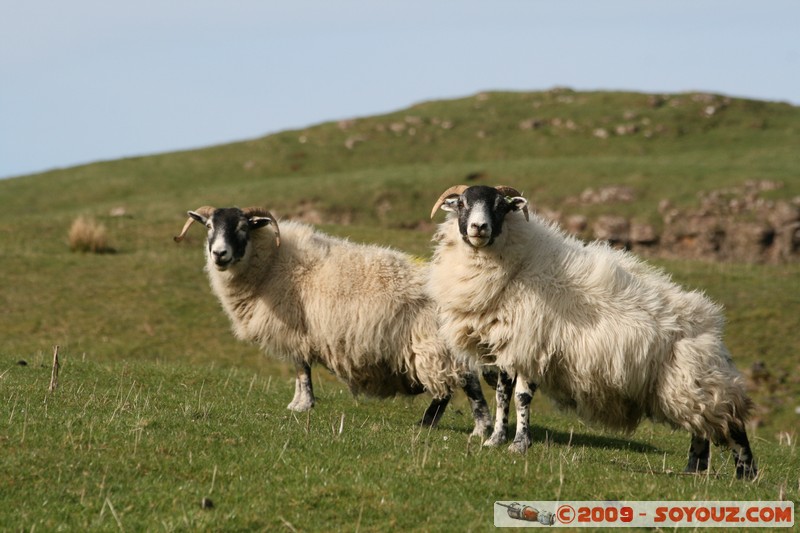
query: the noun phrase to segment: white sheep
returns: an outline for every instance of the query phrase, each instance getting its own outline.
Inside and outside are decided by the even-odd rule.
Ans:
[[[585,244],[535,215],[529,219],[526,199],[510,187],[458,186],[447,189],[435,203],[431,217],[439,208],[451,212],[436,232],[429,290],[440,309],[441,332],[451,348],[517,376],[517,411],[523,411],[512,450],[523,451],[531,444],[527,424],[527,405],[537,386],[560,406],[574,410],[584,420],[617,430],[632,431],[644,417],[686,429],[692,436],[687,471],[696,472],[708,469],[709,441],[732,448],[738,477],[755,478],[757,470],[744,425],[752,405],[745,392],[745,382],[736,369],[722,340],[723,319],[720,307],[699,292],[683,290],[664,273],[643,263],[630,253],[596,242]],[[506,440],[501,416],[497,417],[495,431],[486,444],[495,445]],[[496,389],[508,396],[511,379],[505,375],[506,382]]]
[[[323,234],[304,224],[287,222],[279,226],[272,214],[262,208],[216,208],[205,206],[192,212],[176,242],[181,241],[194,220],[207,227],[206,268],[212,289],[230,318],[236,338],[260,344],[267,353],[293,361],[296,369],[295,394],[287,409],[303,412],[315,406],[310,366],[318,362],[350,386],[352,392],[382,397],[428,391],[434,398],[421,423],[427,425],[437,424],[456,385],[461,385],[469,398],[475,420],[475,434],[484,435],[492,424],[477,375],[463,362],[451,356],[439,336],[435,306],[425,290],[428,266],[392,249],[353,243]]]

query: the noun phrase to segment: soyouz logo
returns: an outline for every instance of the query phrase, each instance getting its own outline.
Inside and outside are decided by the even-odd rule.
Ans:
[[[496,501],[494,507],[494,526],[499,527],[659,527],[667,528],[684,527],[794,527],[794,502],[788,501],[676,501],[672,502],[644,501]]]

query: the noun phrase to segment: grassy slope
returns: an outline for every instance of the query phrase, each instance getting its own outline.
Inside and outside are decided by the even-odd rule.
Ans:
[[[520,473],[524,459],[474,448],[465,458],[468,417],[462,412],[446,429],[423,435],[410,427],[426,401],[354,402],[335,381],[325,380],[323,400],[307,425],[284,412],[290,393],[286,367],[259,357],[253,347],[235,342],[201,272],[200,231],[179,247],[169,239],[181,226],[186,209],[202,205],[263,204],[277,213],[291,213],[299,203],[311,204],[329,220],[349,221],[348,225],[325,225],[326,230],[358,240],[391,244],[425,257],[429,252],[430,227],[424,227],[430,203],[441,190],[473,172],[484,172],[488,182],[516,185],[537,204],[553,207],[591,185],[632,185],[638,202],[603,208],[652,221],[660,198],[691,205],[698,191],[739,184],[750,178],[784,181],[776,197],[800,196],[799,110],[788,105],[690,95],[672,95],[656,106],[647,95],[553,91],[546,93],[496,93],[452,101],[427,103],[393,114],[343,125],[331,124],[208,149],[102,163],[0,182],[0,253],[5,260],[0,291],[0,442],[3,446],[0,492],[12,512],[31,500],[74,504],[64,516],[44,505],[21,515],[0,514],[0,523],[18,527],[65,523],[114,527],[106,497],[126,522],[177,528],[182,524],[243,527],[280,526],[277,516],[298,527],[311,528],[317,522],[308,508],[333,516],[343,528],[361,516],[364,529],[421,523],[482,526],[491,520],[492,499],[574,498],[686,499],[710,496],[773,500],[781,490],[798,500],[796,445],[779,444],[778,433],[796,433],[800,334],[799,267],[662,263],[682,283],[705,290],[728,308],[728,344],[742,370],[761,359],[772,375],[754,391],[764,425],[757,432],[756,450],[766,467],[766,479],[752,487],[731,489],[724,466],[720,480],[643,474],[643,461],[659,472],[665,451],[669,469],[681,468],[686,437],[645,425],[631,440],[658,448],[652,454],[550,412],[546,401],[537,403],[538,442],[527,456],[528,477]],[[118,254],[96,256],[69,254],[65,241],[70,222],[79,214],[93,214],[107,225]],[[62,392],[44,402],[49,352],[57,342],[68,359]],[[544,427],[565,436],[573,426],[587,443],[581,451],[543,445]],[[219,468],[214,492],[229,503],[203,515],[195,502],[208,489],[214,465]],[[350,419],[338,452],[325,453],[342,412]],[[594,130],[636,123],[636,134],[598,139]],[[452,517],[430,502],[435,491],[470,517]],[[131,217],[111,218],[106,215],[114,206],[125,206]],[[518,122],[535,117],[542,123],[537,129],[521,130]],[[63,453],[81,466],[75,472],[62,465]],[[254,375],[262,393],[246,395]],[[591,480],[609,479],[608,489],[599,490]],[[384,480],[394,480],[399,488],[387,490]],[[213,406],[210,415],[203,415],[204,401]],[[703,113],[708,106],[718,107],[710,118]]]
[[[182,363],[97,363],[72,358],[64,367],[56,394],[46,394],[51,370],[39,363],[7,369],[0,409],[2,456],[0,523],[5,529],[128,530],[367,530],[491,530],[493,500],[691,500],[774,500],[786,496],[797,499],[798,452],[796,442],[786,446],[759,440],[755,444],[764,473],[755,483],[736,482],[729,454],[711,453],[714,470],[710,476],[681,476],[687,437],[646,423],[630,438],[588,429],[571,418],[540,411],[541,400],[535,402],[534,444],[526,456],[511,456],[503,449],[484,449],[467,438],[472,424],[462,397],[446,415],[440,428],[429,432],[415,427],[426,400],[355,401],[339,383],[321,382],[318,407],[308,415],[292,415],[283,408],[291,393],[290,382],[241,368],[190,367]],[[202,509],[200,503],[207,496],[214,508]]]

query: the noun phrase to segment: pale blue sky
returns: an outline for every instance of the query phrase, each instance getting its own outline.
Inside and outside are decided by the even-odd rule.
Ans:
[[[123,1],[107,0],[0,0],[0,178],[95,161],[214,145],[332,120],[390,112],[424,100],[464,96],[484,90],[542,90],[561,85],[581,90],[631,90],[647,92],[703,91],[800,104],[800,0],[670,0],[543,1],[531,0],[335,0]]]

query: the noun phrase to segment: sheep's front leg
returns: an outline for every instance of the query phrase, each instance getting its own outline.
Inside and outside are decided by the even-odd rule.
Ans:
[[[440,399],[434,398],[429,406],[424,413],[423,418],[419,423],[420,426],[427,427],[435,427],[438,423],[444,412],[451,398],[449,395]]]
[[[529,424],[530,403],[537,387],[535,383],[529,382],[521,376],[517,376],[515,389],[516,421],[516,432],[514,440],[509,447],[509,451],[515,453],[525,453],[531,444],[531,440]]]
[[[465,381],[463,389],[470,402],[471,409],[473,416],[475,425],[472,434],[473,436],[486,437],[491,431],[491,417],[489,411],[488,405],[482,391],[481,386],[480,379],[477,374],[470,372],[465,377]]]
[[[697,473],[707,471],[709,463],[710,445],[709,440],[692,434],[687,466],[684,472],[689,473]]]
[[[756,464],[749,442],[746,432],[743,426],[740,428],[730,427],[730,437],[729,446],[732,450],[735,462],[737,479],[755,479],[758,473]]]
[[[496,395],[496,414],[493,432],[491,436],[482,444],[485,446],[490,446],[494,447],[499,446],[507,441],[507,427],[511,396],[514,384],[514,378],[505,371],[500,370],[497,378]]]
[[[311,377],[311,366],[304,362],[296,362],[295,365],[296,370],[295,391],[293,399],[289,405],[288,403],[287,409],[298,412],[308,411],[314,406],[315,402]]]

